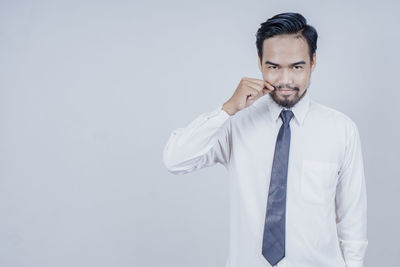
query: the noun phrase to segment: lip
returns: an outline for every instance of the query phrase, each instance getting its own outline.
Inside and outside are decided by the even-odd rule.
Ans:
[[[279,93],[283,95],[289,95],[293,94],[295,90],[278,90]]]

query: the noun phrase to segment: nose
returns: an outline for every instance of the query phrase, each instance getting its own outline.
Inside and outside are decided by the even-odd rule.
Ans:
[[[284,85],[285,84],[293,84],[293,80],[290,70],[286,68],[283,68],[281,72],[280,79],[280,84]]]

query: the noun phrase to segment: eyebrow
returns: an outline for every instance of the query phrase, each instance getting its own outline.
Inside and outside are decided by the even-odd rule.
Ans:
[[[306,64],[306,62],[304,61],[300,61],[290,64],[290,66],[293,66],[301,64]],[[272,61],[266,61],[265,64],[267,64],[275,66],[280,66],[279,64],[271,62]]]

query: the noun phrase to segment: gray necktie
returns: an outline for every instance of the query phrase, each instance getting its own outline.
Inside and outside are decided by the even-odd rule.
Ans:
[[[272,265],[277,264],[285,255],[285,239],[286,207],[286,193],[287,181],[288,163],[291,133],[289,123],[293,116],[293,112],[289,110],[283,110],[280,114],[283,123],[278,133],[275,148],[268,198],[263,240],[262,253],[267,260]]]

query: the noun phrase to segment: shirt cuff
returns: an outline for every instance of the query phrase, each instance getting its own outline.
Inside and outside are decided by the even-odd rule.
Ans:
[[[206,119],[208,120],[212,118],[217,122],[222,123],[224,122],[232,116],[229,114],[224,110],[222,108],[223,105],[218,105],[215,109],[208,113],[207,114]]]

